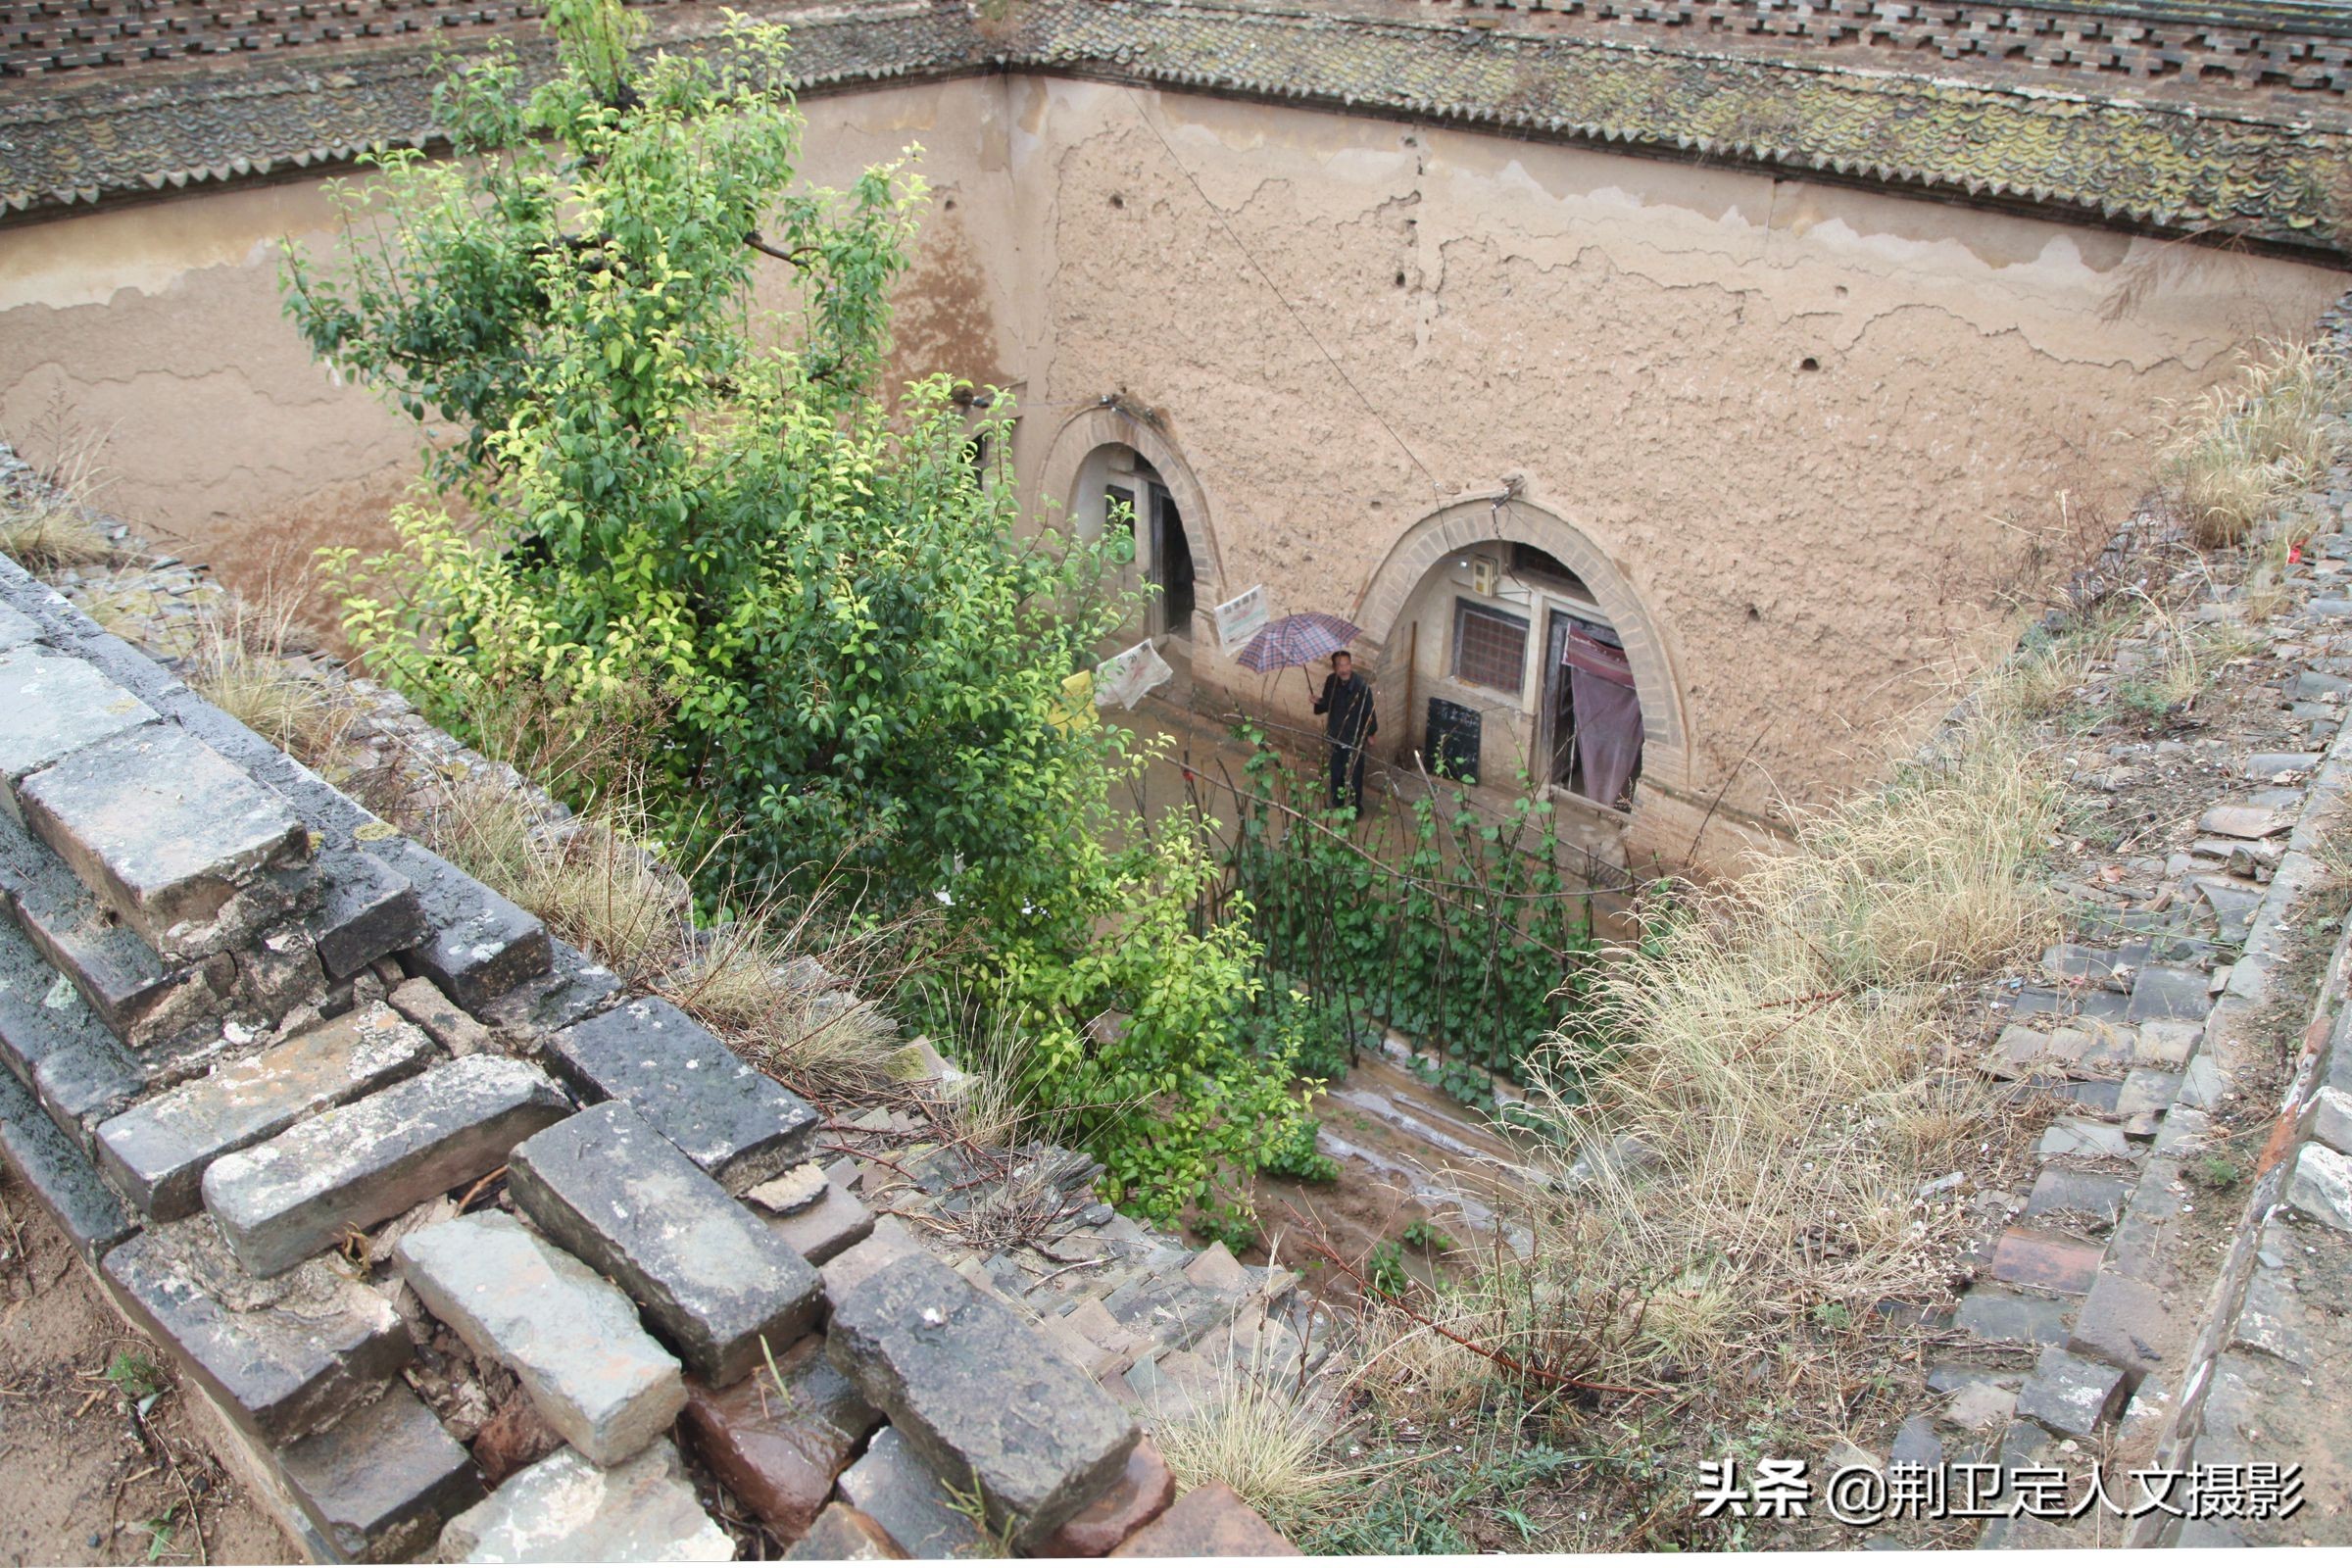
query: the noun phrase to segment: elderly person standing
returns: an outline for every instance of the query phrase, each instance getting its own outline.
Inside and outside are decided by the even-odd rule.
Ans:
[[[1332,655],[1332,669],[1313,705],[1313,712],[1325,716],[1329,759],[1329,805],[1336,809],[1345,802],[1360,815],[1367,746],[1379,729],[1372,691],[1367,680],[1353,671],[1351,655],[1344,650]]]

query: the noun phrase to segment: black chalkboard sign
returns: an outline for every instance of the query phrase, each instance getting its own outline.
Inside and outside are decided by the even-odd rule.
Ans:
[[[1482,736],[1483,715],[1478,710],[1434,697],[1429,701],[1426,730],[1427,753],[1432,769],[1461,783],[1478,783]]]

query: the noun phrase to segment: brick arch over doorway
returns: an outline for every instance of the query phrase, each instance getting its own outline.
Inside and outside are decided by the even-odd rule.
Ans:
[[[1168,489],[1184,520],[1186,536],[1193,549],[1198,607],[1203,612],[1221,599],[1224,579],[1215,516],[1187,461],[1154,425],[1112,403],[1086,407],[1071,416],[1055,430],[1024,507],[1030,517],[1043,517],[1050,509],[1067,509],[1085,460],[1103,446],[1126,445],[1150,463]]]
[[[1360,595],[1353,617],[1375,654],[1384,650],[1417,589],[1450,553],[1498,539],[1533,545],[1554,557],[1584,583],[1622,640],[1642,706],[1643,733],[1643,778],[1672,788],[1690,788],[1688,734],[1682,694],[1661,633],[1622,573],[1582,531],[1552,512],[1520,498],[1497,506],[1482,498],[1446,507],[1416,521],[1394,545]]]

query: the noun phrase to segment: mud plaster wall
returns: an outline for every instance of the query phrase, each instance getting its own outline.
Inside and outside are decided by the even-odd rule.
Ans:
[[[93,443],[107,508],[185,555],[212,563],[228,581],[251,586],[273,569],[298,571],[321,544],[379,549],[391,538],[386,518],[418,467],[416,426],[313,363],[279,305],[278,240],[320,246],[336,232],[323,183],[314,181],[186,198],[12,228],[0,240],[0,429],[36,465]],[[946,369],[982,381],[1006,381],[1011,353],[996,334],[1022,319],[1019,309],[996,295],[992,278],[1018,275],[1017,266],[983,263],[1019,254],[1007,189],[1008,142],[998,85],[976,81],[807,100],[806,180],[840,189],[866,167],[920,142],[934,196],[902,295],[897,370]],[[783,263],[766,303],[790,305]]]
[[[1118,434],[1155,463],[1183,505],[1200,576],[1200,605],[1262,581],[1277,610],[1359,612],[1391,553],[1421,519],[1519,475],[1526,508],[1576,529],[1641,606],[1669,675],[1685,744],[1653,750],[1630,848],[1680,854],[1720,788],[1718,831],[1848,777],[1870,731],[1931,700],[1938,677],[1996,639],[2027,544],[2052,525],[2061,489],[2078,523],[2112,520],[2145,486],[2159,404],[2215,380],[2253,335],[2302,332],[2342,287],[2338,273],[1869,193],[1347,117],[1062,80],[990,78],[808,99],[808,177],[833,186],[916,140],[935,195],[902,297],[897,371],[945,370],[1020,393],[1014,458],[1032,506],[1063,501],[1088,447],[1127,421],[1096,406],[1116,393],[1156,422]],[[415,463],[414,428],[311,364],[277,308],[276,237],[323,238],[330,215],[318,185],[184,199],[11,230],[0,247],[0,428],[39,461],[74,432],[104,436],[109,505],[244,583],[322,543],[374,544]],[[1375,658],[1391,739],[1402,739],[1402,639]],[[1196,635],[1198,682],[1261,694]],[[1272,701],[1302,709],[1296,680],[1273,684]],[[1419,655],[1434,680],[1444,644],[1424,637]]]
[[[1113,391],[1145,411],[1197,482],[1205,511],[1188,511],[1203,604],[1262,581],[1275,608],[1356,613],[1392,547],[1420,518],[1518,474],[1526,502],[1580,530],[1641,602],[1678,686],[1687,746],[1652,748],[1632,847],[1679,853],[1729,774],[1720,826],[1849,777],[1874,729],[1914,710],[2001,633],[2028,542],[2056,525],[2059,490],[2075,522],[2117,520],[2148,483],[2160,403],[2210,384],[2256,334],[2302,334],[2343,284],[2328,270],[1740,172],[1102,84],[1019,81],[1015,175],[1046,309],[1017,450],[1032,483],[1048,489],[1106,421],[1084,405]],[[1197,638],[1196,682],[1261,691]],[[1397,736],[1402,636],[1383,650],[1388,735]],[[1303,708],[1296,677],[1273,685],[1274,701]]]

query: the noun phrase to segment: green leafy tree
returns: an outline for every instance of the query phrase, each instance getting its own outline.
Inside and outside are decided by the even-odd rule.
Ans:
[[[946,895],[975,974],[1047,1040],[1023,1085],[1037,1103],[1079,1114],[1125,1200],[1166,1214],[1299,1141],[1290,1043],[1250,1049],[1240,1023],[1257,985],[1247,920],[1198,917],[1205,862],[1172,840],[1114,855],[1102,848],[1122,732],[1072,710],[1062,685],[1134,608],[1106,587],[1130,545],[1018,532],[1009,476],[973,455],[1004,449],[1008,410],[975,434],[944,376],[882,396],[891,302],[924,188],[903,163],[869,170],[846,194],[794,188],[802,122],[788,95],[784,31],[740,20],[709,54],[643,56],[641,22],[612,0],[551,0],[560,69],[527,94],[516,57],[499,47],[451,74],[435,100],[457,157],[380,150],[369,178],[336,187],[347,232],[326,266],[287,246],[288,310],[319,358],[379,387],[427,431],[432,496],[396,514],[402,548],[370,559],[329,554],[345,589],[346,632],[364,659],[455,730],[522,705],[554,725],[603,726],[624,712],[650,728],[649,781],[675,833],[725,832],[715,873],[772,886],[860,872],[876,915]],[[1105,1046],[1080,1026],[1114,1011],[1127,1026]],[[774,285],[791,301],[780,315],[755,308],[755,287]]]
[[[1097,851],[1099,865],[1076,883],[1082,894],[1049,914],[1041,911],[1003,944],[976,981],[1032,1041],[1024,1086],[1037,1104],[1068,1116],[1107,1167],[1105,1182],[1112,1198],[1170,1223],[1192,1202],[1206,1205],[1313,1131],[1305,1110],[1314,1086],[1291,1086],[1298,1047],[1295,1034],[1253,1035],[1247,1015],[1264,986],[1245,912],[1211,924],[1196,913],[1217,871],[1188,825],[1178,822],[1115,855]],[[1246,1197],[1229,1205],[1250,1212]]]
[[[1055,890],[1057,866],[1034,851],[1097,815],[1116,732],[1059,722],[1063,682],[1128,610],[1101,590],[1121,541],[1090,546],[1049,533],[1022,541],[1006,475],[975,471],[973,434],[946,377],[918,381],[893,406],[875,390],[888,346],[890,300],[925,187],[903,164],[870,169],[847,194],[792,189],[803,122],[787,95],[783,29],[740,22],[705,56],[632,55],[643,23],[610,0],[561,0],[551,8],[561,70],[526,95],[515,57],[499,47],[451,75],[435,100],[459,156],[434,163],[408,149],[376,153],[374,177],[337,189],[348,226],[337,264],[322,269],[288,244],[289,309],[318,355],[380,386],[418,422],[453,431],[433,452],[439,497],[397,514],[404,549],[364,563],[343,553],[348,633],[363,655],[456,728],[525,685],[551,693],[585,724],[631,703],[659,715],[655,782],[683,818],[725,825],[742,846],[736,868],[772,881],[849,865],[874,878],[886,904],[945,888],[982,911],[1016,909]],[[795,302],[772,343],[752,295],[764,268]]]

